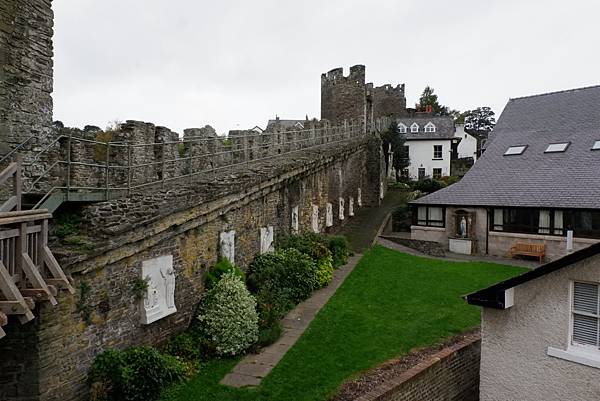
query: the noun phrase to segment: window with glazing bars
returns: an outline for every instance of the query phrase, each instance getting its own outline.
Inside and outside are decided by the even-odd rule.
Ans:
[[[600,348],[600,334],[599,329],[600,325],[599,294],[599,285],[590,283],[578,282],[573,282],[573,289],[572,318],[572,343],[576,345],[582,345],[596,348]]]

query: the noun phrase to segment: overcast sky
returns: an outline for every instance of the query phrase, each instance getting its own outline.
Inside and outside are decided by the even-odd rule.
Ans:
[[[570,88],[600,84],[600,36],[598,22],[600,2],[595,0],[444,1],[384,0],[307,0],[301,1],[269,0],[236,1],[162,0],[55,0],[55,56],[54,117],[71,126],[96,125],[104,127],[112,120],[136,119],[166,126],[181,133],[184,128],[211,125],[220,132],[262,126],[277,114],[282,118],[320,117],[320,74],[337,67],[365,64],[367,69],[367,81],[376,85],[406,83],[407,105],[414,105],[426,84],[434,88],[442,104],[461,111],[489,104],[498,115],[509,98]]]

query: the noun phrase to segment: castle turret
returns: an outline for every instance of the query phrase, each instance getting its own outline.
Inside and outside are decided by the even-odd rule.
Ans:
[[[385,117],[396,119],[397,118],[407,116],[406,106],[405,89],[405,84],[398,85],[394,87],[391,85],[387,84],[382,86],[374,88],[372,91],[373,113],[373,118],[375,119]]]
[[[335,124],[347,120],[360,120],[364,121],[366,117],[367,105],[365,79],[365,65],[356,65],[351,67],[349,75],[345,78],[342,68],[336,68],[321,76],[321,118],[326,119]]]

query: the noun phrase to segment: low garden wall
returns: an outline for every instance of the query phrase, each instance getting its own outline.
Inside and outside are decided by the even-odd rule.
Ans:
[[[481,353],[481,341],[479,335],[473,335],[458,343],[444,349],[395,378],[386,382],[371,392],[360,397],[355,401],[479,401],[479,369]]]

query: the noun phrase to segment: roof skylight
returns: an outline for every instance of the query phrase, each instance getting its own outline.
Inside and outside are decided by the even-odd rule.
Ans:
[[[600,140],[596,140],[592,148],[592,150],[600,150]]]
[[[505,155],[519,155],[523,153],[527,147],[527,145],[521,145],[519,146],[512,146],[507,149],[504,154]]]
[[[557,143],[549,144],[545,151],[545,153],[549,153],[564,152],[568,147],[570,143],[571,142],[566,142],[562,143]]]

